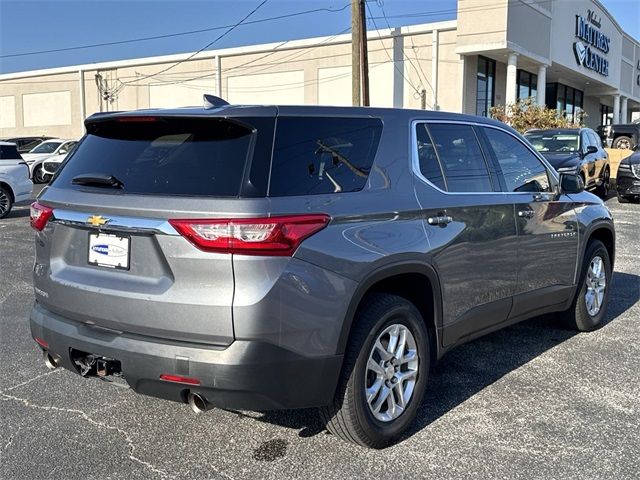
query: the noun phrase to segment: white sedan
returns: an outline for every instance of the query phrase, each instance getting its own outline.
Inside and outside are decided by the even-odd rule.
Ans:
[[[33,183],[44,183],[46,178],[42,168],[42,164],[45,160],[55,156],[66,154],[77,142],[76,140],[51,139],[44,142],[39,145],[26,154],[22,154],[23,158],[29,166],[31,178],[33,179]]]
[[[0,219],[5,217],[10,213],[13,206],[16,203],[29,200],[32,194],[33,184],[30,178],[28,166],[21,157],[14,143],[0,142]]]

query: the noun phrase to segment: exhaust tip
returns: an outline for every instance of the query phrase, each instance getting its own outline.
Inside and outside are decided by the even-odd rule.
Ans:
[[[199,394],[190,392],[188,396],[188,401],[189,405],[194,412],[198,414],[204,412],[209,409],[209,404],[206,399]]]
[[[44,351],[43,355],[44,359],[45,366],[50,370],[54,370],[58,368],[60,359],[47,351]]]

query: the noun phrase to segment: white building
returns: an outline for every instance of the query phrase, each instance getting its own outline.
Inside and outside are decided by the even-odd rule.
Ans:
[[[640,43],[622,30],[616,21],[597,0],[458,0],[457,20],[368,32],[371,96],[371,105],[420,108],[423,97],[427,107],[486,116],[491,106],[513,102],[520,98],[531,97],[572,117],[582,110],[587,113],[586,124],[593,127],[606,123],[628,121],[640,111]],[[185,62],[191,54],[185,54],[83,65],[0,75],[0,137],[39,135],[74,137],[82,135],[84,118],[97,111],[200,105],[203,92],[218,94],[232,103],[351,105],[351,57],[350,34],[334,36],[202,52]]]

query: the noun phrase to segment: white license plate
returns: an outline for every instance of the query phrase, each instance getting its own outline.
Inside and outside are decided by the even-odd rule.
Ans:
[[[89,243],[88,262],[89,264],[103,267],[128,270],[129,266],[130,238],[112,234],[97,233],[99,234],[89,233]]]

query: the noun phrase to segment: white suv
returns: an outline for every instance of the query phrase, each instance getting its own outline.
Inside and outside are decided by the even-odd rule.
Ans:
[[[11,211],[13,204],[19,202],[26,201],[30,199],[33,187],[29,174],[29,168],[18,152],[15,143],[0,142],[0,219],[6,217]]]

